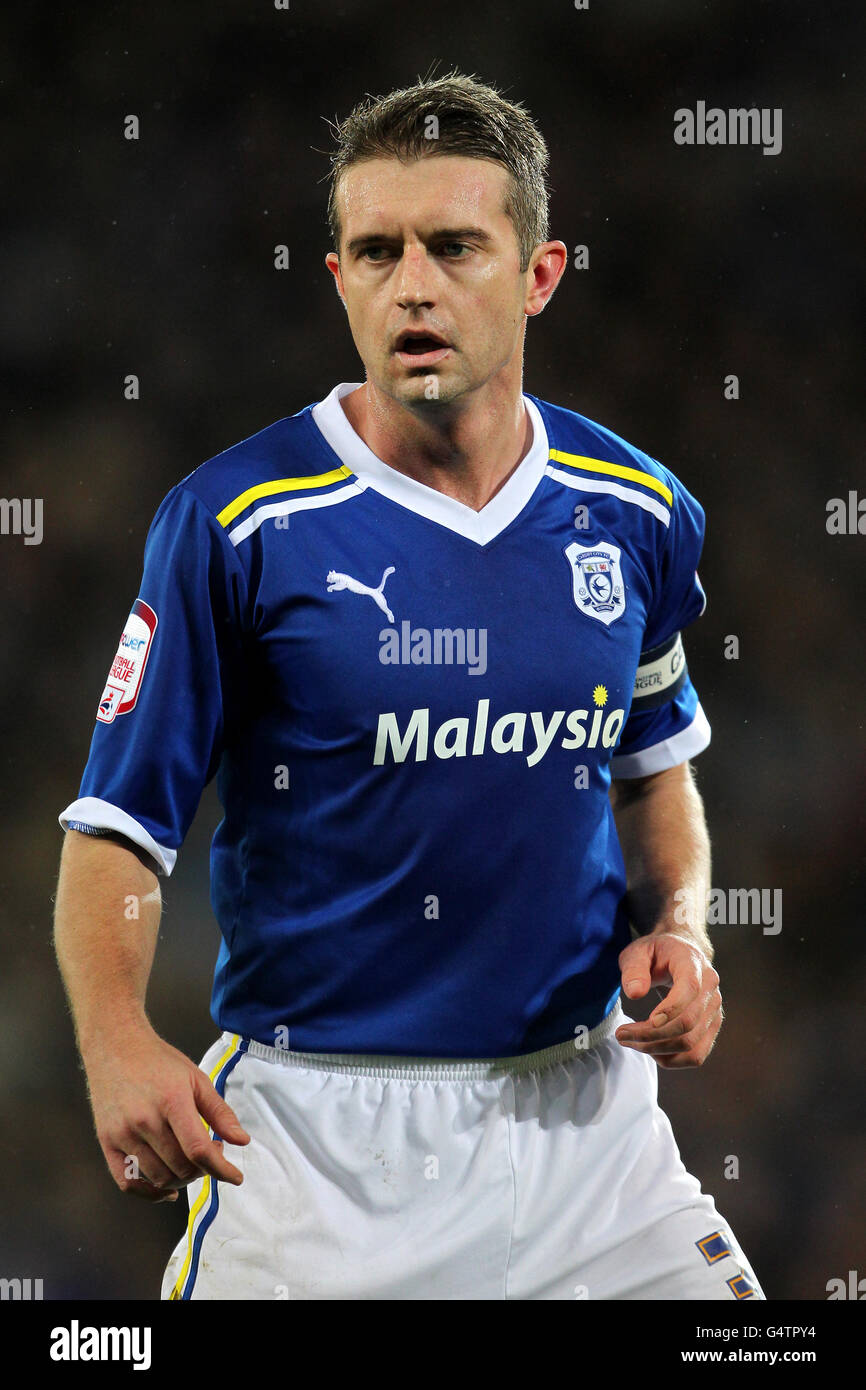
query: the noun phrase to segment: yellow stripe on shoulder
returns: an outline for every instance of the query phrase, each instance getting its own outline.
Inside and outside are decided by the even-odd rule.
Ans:
[[[664,498],[668,505],[673,505],[673,494],[665,484],[645,471],[570,453],[555,449],[550,449],[550,457],[558,462],[587,471],[624,478],[650,488]]]
[[[226,528],[236,517],[250,505],[262,498],[284,492],[304,490],[326,486],[352,476],[351,471],[345,464],[340,467],[318,475],[293,478],[286,478],[262,483],[248,489],[237,497],[217,514],[217,521]]]

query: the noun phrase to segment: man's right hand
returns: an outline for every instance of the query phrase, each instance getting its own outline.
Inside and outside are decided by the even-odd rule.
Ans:
[[[97,1137],[113,1178],[121,1190],[154,1202],[177,1200],[178,1190],[205,1174],[238,1186],[244,1175],[223,1154],[222,1141],[242,1146],[251,1140],[234,1113],[205,1074],[190,1059],[159,1037],[147,1023],[132,1029],[120,1052],[90,1051],[84,1058]],[[222,1137],[218,1140],[209,1138],[207,1125]]]

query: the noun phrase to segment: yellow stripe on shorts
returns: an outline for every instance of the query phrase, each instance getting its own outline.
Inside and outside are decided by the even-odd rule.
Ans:
[[[168,1301],[180,1300],[183,1287],[189,1271],[193,1247],[193,1232],[196,1219],[208,1200],[211,1188],[211,1176],[206,1173],[201,1191],[190,1211],[187,1229],[187,1251],[181,1271]],[[241,1036],[236,1033],[225,1051],[209,1074],[209,1078],[214,1085],[220,1072],[240,1046]],[[201,1121],[210,1135],[210,1128],[204,1118],[200,1116]]]

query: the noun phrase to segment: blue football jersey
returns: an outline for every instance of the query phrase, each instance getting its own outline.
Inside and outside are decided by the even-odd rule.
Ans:
[[[217,1027],[302,1051],[478,1058],[541,1050],[598,1024],[615,1003],[620,983],[617,957],[629,940],[624,867],[608,795],[611,776],[638,777],[684,762],[707,746],[710,730],[687,671],[680,633],[705,607],[697,570],[705,526],[702,508],[670,471],[610,431],[570,410],[524,395],[534,434],[529,451],[494,497],[478,512],[383,463],[351,427],[339,399],[359,383],[341,383],[325,398],[201,464],[163,499],[148,534],[141,587],[107,678],[79,796],[60,816],[61,824],[96,834],[116,830],[149,853],[162,874],[170,874],[207,782],[215,775],[224,814],[212,840],[211,899],[222,936],[211,999]]]

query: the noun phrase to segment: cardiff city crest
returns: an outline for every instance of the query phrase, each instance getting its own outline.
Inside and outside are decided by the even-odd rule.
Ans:
[[[621,549],[602,541],[591,547],[584,547],[573,541],[564,551],[572,570],[574,602],[581,611],[608,626],[625,612],[625,590],[620,565]]]

